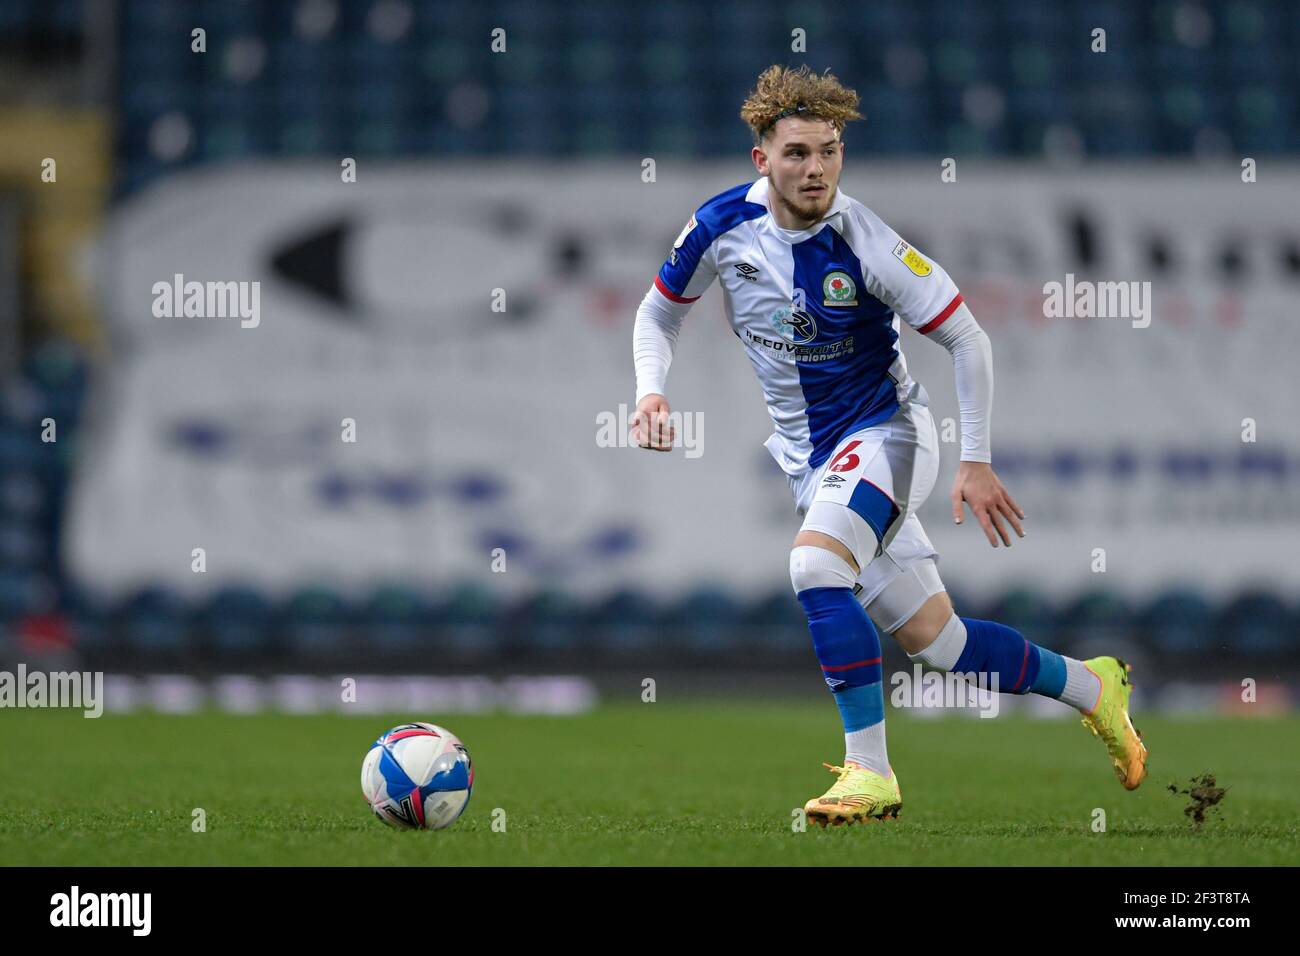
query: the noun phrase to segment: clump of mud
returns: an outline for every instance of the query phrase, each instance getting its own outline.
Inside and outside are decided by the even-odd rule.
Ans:
[[[1193,828],[1199,830],[1206,820],[1208,811],[1218,806],[1226,795],[1227,789],[1218,786],[1215,775],[1207,771],[1197,777],[1191,777],[1186,788],[1180,789],[1176,783],[1169,784],[1167,789],[1174,794],[1182,794],[1188,796],[1189,802],[1183,811],[1192,823]]]

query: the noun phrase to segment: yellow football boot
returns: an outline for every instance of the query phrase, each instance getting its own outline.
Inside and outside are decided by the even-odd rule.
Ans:
[[[901,795],[896,773],[887,778],[847,761],[845,766],[823,765],[838,775],[837,780],[823,796],[808,801],[804,808],[807,819],[822,826],[896,819],[901,808]]]
[[[1105,742],[1117,779],[1128,790],[1135,790],[1145,778],[1148,752],[1139,732],[1132,724],[1129,713],[1129,702],[1133,684],[1128,677],[1132,667],[1120,659],[1106,656],[1094,658],[1082,663],[1099,678],[1102,688],[1097,704],[1082,719],[1083,725]]]

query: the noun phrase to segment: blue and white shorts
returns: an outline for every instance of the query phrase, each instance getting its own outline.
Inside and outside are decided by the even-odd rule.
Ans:
[[[944,589],[937,570],[937,554],[916,513],[928,497],[937,481],[940,460],[938,434],[930,411],[925,401],[905,401],[889,421],[859,430],[843,437],[825,463],[802,476],[789,478],[797,512],[804,520],[800,530],[822,532],[842,542],[854,554],[860,569],[855,592],[878,628],[891,633],[908,620],[930,596]]]

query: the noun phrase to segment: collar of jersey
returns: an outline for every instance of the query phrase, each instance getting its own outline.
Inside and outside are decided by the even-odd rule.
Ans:
[[[807,229],[797,231],[784,229],[778,225],[768,204],[769,180],[766,176],[755,181],[746,195],[746,201],[766,206],[768,210],[767,220],[774,235],[790,244],[796,244],[810,238],[818,232],[830,221],[848,209],[849,200],[837,185],[836,195],[829,210],[823,219]]]

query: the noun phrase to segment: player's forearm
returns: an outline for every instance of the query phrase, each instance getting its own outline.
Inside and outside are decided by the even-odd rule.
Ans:
[[[953,315],[929,336],[950,351],[953,359],[957,395],[961,414],[962,461],[991,462],[991,412],[993,393],[993,375],[991,343],[987,335],[977,323],[967,307],[963,303]]]
[[[652,286],[638,308],[633,333],[633,346],[636,377],[636,402],[648,394],[664,394],[666,378],[673,356],[684,313],[675,309],[673,304]]]

